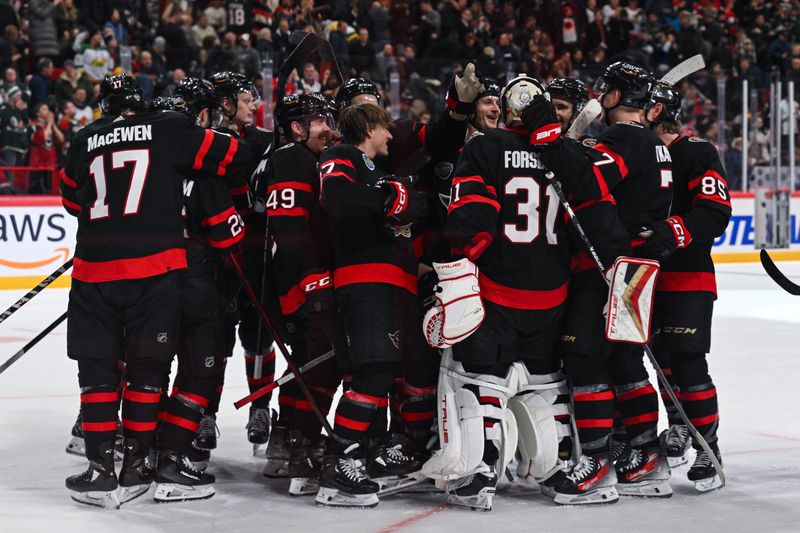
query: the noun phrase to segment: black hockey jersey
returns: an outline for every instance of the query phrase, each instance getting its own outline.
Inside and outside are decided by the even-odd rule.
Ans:
[[[182,216],[182,181],[186,175],[223,177],[240,170],[242,160],[235,137],[193,125],[187,117],[175,112],[157,112],[115,117],[105,117],[78,131],[69,151],[61,188],[64,207],[78,219],[77,241],[72,275],[81,281],[99,282],[150,277],[186,267]]]
[[[693,240],[688,247],[677,250],[663,262],[656,290],[663,291],[702,291],[716,293],[716,284],[711,249],[714,239],[724,233],[732,212],[731,203],[724,171],[716,148],[705,140],[693,137],[679,136],[669,146],[673,162],[673,172],[674,184],[671,216],[681,216]]]
[[[352,145],[340,144],[329,148],[320,156],[321,202],[330,219],[334,254],[334,288],[360,283],[383,283],[398,286],[412,293],[417,294],[417,261],[412,248],[410,228],[393,226],[384,215],[387,192],[374,184],[386,174],[363,152]]]
[[[478,265],[482,298],[505,307],[524,310],[542,310],[556,308],[567,299],[570,258],[559,200],[545,176],[545,168],[537,153],[530,151],[529,134],[497,129],[473,137],[465,145],[452,182],[446,232],[457,254],[465,255]]]
[[[319,203],[320,183],[316,157],[304,144],[288,144],[275,151],[271,159],[266,204],[270,235],[273,241],[273,270],[278,288],[281,311],[285,316],[295,313],[305,301],[308,293],[314,290],[332,288],[331,267],[332,262],[326,216]]]
[[[389,158],[378,157],[375,162],[379,167],[398,175],[417,175],[430,158],[438,160],[452,157],[464,143],[468,124],[466,120],[458,121],[452,118],[448,112],[444,112],[440,117],[426,125],[412,120],[399,120],[393,123],[390,129],[393,139],[389,141]]]

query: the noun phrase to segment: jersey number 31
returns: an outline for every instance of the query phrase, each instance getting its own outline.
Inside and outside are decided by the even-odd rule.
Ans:
[[[558,237],[555,231],[555,226],[558,213],[559,201],[555,192],[550,186],[546,186],[543,195],[541,185],[532,177],[513,177],[505,183],[504,192],[506,197],[519,196],[524,190],[524,194],[517,204],[517,215],[525,218],[524,222],[513,224],[504,224],[503,229],[505,235],[510,242],[517,244],[531,244],[541,235],[542,217],[544,221],[545,234],[549,245],[558,245]]]

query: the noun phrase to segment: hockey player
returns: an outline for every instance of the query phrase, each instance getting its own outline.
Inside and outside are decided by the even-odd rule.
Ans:
[[[543,484],[558,468],[560,442],[570,436],[569,394],[556,351],[559,328],[568,291],[569,257],[559,203],[545,176],[545,168],[529,145],[529,133],[521,128],[520,111],[529,100],[544,93],[544,87],[534,78],[521,76],[510,81],[500,96],[503,120],[508,129],[485,129],[467,141],[453,178],[446,232],[455,253],[455,262],[433,264],[439,280],[436,292],[439,304],[426,314],[425,329],[432,346],[453,348],[446,351],[439,383],[441,449],[425,466],[422,472],[446,480],[449,504],[490,511],[496,485],[517,448],[517,420],[528,445],[523,454],[524,472]],[[531,453],[537,441],[544,444],[536,453]]]
[[[251,191],[255,175],[265,171],[267,161],[274,147],[273,134],[252,125],[259,96],[252,83],[244,75],[231,72],[220,72],[211,76],[210,80],[217,96],[219,113],[217,129],[234,136],[241,142],[250,159],[244,173],[250,182],[242,183],[238,176],[230,185],[230,192],[237,210],[247,225],[243,248],[244,270],[256,293],[263,293],[266,269],[265,260],[266,219],[263,214],[263,203],[257,203]],[[275,354],[271,347],[273,341],[269,332],[264,329],[252,303],[244,294],[234,274],[229,271],[222,275],[222,281],[228,292],[223,299],[233,310],[226,313],[226,354],[231,356],[235,343],[236,326],[238,322],[238,335],[244,349],[248,385],[251,392],[274,380]],[[267,395],[253,402],[247,426],[248,439],[254,446],[254,451],[268,440],[270,425],[268,407],[271,395]],[[216,395],[211,399],[207,413],[202,420],[195,444],[202,449],[216,448],[216,415],[224,378],[223,371]]]
[[[273,273],[293,358],[301,365],[335,348],[339,359],[346,360],[346,343],[343,330],[337,318],[333,289],[331,252],[326,217],[319,203],[320,189],[318,158],[336,139],[335,124],[332,113],[332,101],[317,93],[284,97],[278,118],[280,126],[290,142],[274,152],[270,164],[266,203],[270,235],[273,242]],[[283,386],[279,395],[280,417],[272,432],[270,440],[283,438],[279,429],[287,428],[289,449],[288,474],[291,479],[289,493],[293,495],[316,493],[318,489],[319,459],[316,455],[321,427],[308,402],[292,382]],[[341,381],[341,373],[335,359],[329,360],[305,374],[305,379],[323,413],[327,415],[336,389]],[[270,454],[270,460],[276,462],[278,458]]]
[[[151,480],[143,460],[154,443],[162,386],[166,380],[173,355],[178,350],[180,271],[187,267],[181,215],[181,181],[185,175],[224,177],[243,163],[236,139],[196,126],[179,113],[144,113],[144,97],[135,78],[125,74],[104,79],[100,87],[100,101],[104,116],[78,132],[68,154],[62,185],[63,203],[68,212],[78,218],[77,240],[68,310],[67,356],[78,361],[82,422],[89,468],[83,473],[67,478],[66,485],[77,502],[113,508],[147,491]],[[125,387],[122,396],[122,421],[125,451],[119,481],[114,471],[113,452],[120,401],[118,359],[126,360]]]
[[[589,90],[586,84],[580,80],[573,78],[556,78],[547,85],[547,92],[550,96],[560,127],[564,135],[573,121],[585,106],[589,99]]]
[[[724,171],[717,152],[713,145],[702,139],[680,135],[681,96],[672,86],[657,83],[653,95],[655,105],[647,113],[647,118],[653,130],[669,148],[673,164],[673,198],[670,219],[645,227],[650,236],[638,249],[641,255],[658,259],[662,265],[657,287],[654,313],[655,329],[653,348],[660,365],[672,383],[690,420],[707,441],[721,462],[717,441],[719,418],[716,389],[709,374],[706,356],[710,349],[711,323],[716,287],[711,248],[714,239],[724,232],[731,215],[731,204]],[[673,408],[668,409],[670,426],[664,438],[667,455],[672,465],[684,464],[690,441],[688,430]],[[687,475],[699,491],[708,491],[720,486],[720,480],[707,454],[695,441],[696,458]]]
[[[563,333],[565,369],[571,381],[574,409],[583,455],[573,469],[554,486],[556,502],[569,504],[604,503],[616,500],[619,494],[646,496],[667,496],[671,495],[669,467],[657,437],[658,401],[644,366],[642,348],[634,344],[610,343],[604,340],[603,308],[608,296],[606,284],[596,271],[587,270],[583,280],[575,279],[571,289],[569,312]],[[624,63],[615,63],[608,67],[595,84],[595,92],[599,93],[607,127],[590,149],[560,136],[557,116],[551,103],[544,99],[534,99],[523,114],[533,147],[542,152],[542,160],[562,183],[566,192],[578,203],[607,200],[616,203],[619,220],[628,234],[616,241],[618,249],[605,251],[612,257],[632,254],[631,241],[637,241],[642,227],[660,222],[669,216],[672,180],[669,150],[642,122],[642,111],[652,106],[649,95],[655,81],[646,70]],[[615,398],[629,441],[614,466],[608,454],[615,409]]]
[[[386,414],[388,395],[396,376],[401,375],[407,384],[415,387],[428,386],[415,374],[416,366],[408,358],[413,357],[413,328],[420,328],[415,320],[418,264],[411,245],[410,224],[427,209],[423,195],[416,192],[408,181],[389,176],[375,164],[374,157],[388,155],[390,117],[386,111],[372,104],[359,104],[345,108],[339,115],[339,127],[347,142],[328,148],[320,157],[321,201],[329,220],[333,246],[333,282],[348,341],[349,366],[353,379],[337,405],[334,433],[329,440],[320,478],[320,489],[315,501],[323,505],[369,507],[377,505],[379,485],[365,476],[355,459],[362,458],[366,460],[366,474],[375,479],[407,474],[419,470],[419,463],[404,453],[399,445],[387,441]]]

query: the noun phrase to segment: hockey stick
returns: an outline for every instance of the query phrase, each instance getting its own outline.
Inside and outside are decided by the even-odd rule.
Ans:
[[[235,255],[230,256],[231,263],[244,288],[259,314],[262,321],[273,336],[274,340],[286,362],[289,369],[294,375],[298,385],[313,411],[330,437],[342,444],[351,444],[334,433],[333,429],[325,416],[321,411],[314,398],[300,370],[297,366],[290,354],[284,342],[269,318],[261,303],[259,302],[255,293]]]
[[[271,392],[286,383],[295,379],[295,373],[289,372],[280,378],[239,400],[234,403],[235,408],[238,409],[259,398]],[[299,372],[304,373],[313,368],[326,361],[335,355],[335,350],[330,350],[300,367]]]
[[[649,346],[645,344],[643,348],[654,370],[659,381],[694,439],[708,455],[711,462],[714,466],[721,482],[720,488],[724,487],[726,482],[724,473],[721,464],[705,439],[694,426],[686,414],[671,385],[664,374]],[[575,213],[571,207],[559,182],[554,179],[550,179],[550,183],[557,195],[561,204],[567,213],[579,237],[595,262],[606,284],[610,286],[610,281],[606,278],[603,264],[593,245],[589,239]],[[548,172],[548,178],[552,178],[552,173]]]
[[[760,258],[763,268],[771,279],[784,290],[789,293],[796,296],[800,295],[800,285],[796,284],[789,280],[787,276],[782,272],[778,268],[766,250],[762,249],[760,253]]]
[[[73,258],[70,258],[61,266],[26,294],[0,315],[0,324],[44,289],[52,283],[72,266],[73,262]]]
[[[39,342],[67,318],[67,312],[65,312],[29,342],[25,346],[12,356],[0,366],[0,374],[1,374],[19,359],[29,351]]]
[[[702,55],[698,54],[685,60],[666,73],[659,81],[669,85],[673,85],[688,76],[706,67]]]
[[[586,128],[599,116],[602,111],[602,107],[600,103],[597,99],[590,99],[578,115],[573,121],[566,134],[571,139],[577,140]]]

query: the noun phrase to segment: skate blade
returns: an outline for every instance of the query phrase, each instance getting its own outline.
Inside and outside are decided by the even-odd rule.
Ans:
[[[586,505],[609,504],[616,503],[619,499],[619,494],[614,486],[609,486],[596,489],[586,493],[573,495],[569,494],[565,494],[555,493],[554,502],[561,505]]]
[[[280,478],[289,478],[288,469],[288,460],[276,459],[267,459],[267,461],[262,472],[263,476],[271,479]]]
[[[71,492],[71,498],[76,502],[103,508],[109,510],[116,510],[120,508],[120,502],[117,490],[106,492],[95,491],[83,492]]]
[[[673,492],[668,478],[663,480],[647,480],[635,483],[618,483],[617,488],[618,494],[621,496],[644,497],[660,497],[667,498],[672,496]]]
[[[296,497],[316,494],[319,490],[319,483],[317,479],[311,478],[290,478],[289,495]]]
[[[85,457],[85,443],[83,438],[77,437],[72,437],[70,441],[67,445],[65,451],[69,454],[77,456]]]
[[[667,457],[668,463],[670,468],[674,468],[688,463],[688,451],[682,455],[677,457]]]
[[[120,486],[118,490],[118,497],[121,505],[139,497],[144,494],[149,490],[151,483],[146,483],[148,484],[136,485],[128,487],[124,487]]]
[[[719,475],[715,474],[712,478],[708,478],[700,480],[694,481],[694,485],[695,489],[699,492],[707,492],[721,488],[723,485]]]
[[[472,510],[486,512],[491,511],[493,497],[496,493],[496,489],[492,487],[488,487],[480,490],[478,494],[473,496],[461,496],[454,494],[448,494],[447,504],[451,506],[467,508]]]
[[[404,492],[417,492],[413,489],[423,486],[428,478],[422,477],[411,476],[405,477],[395,477],[391,477],[372,480],[380,485],[379,496],[383,496],[401,493]],[[436,490],[433,485],[429,485],[432,490]]]
[[[355,495],[342,492],[337,489],[325,487],[321,487],[315,498],[315,504],[320,505],[334,507],[369,508],[377,506],[379,502],[378,495],[374,494]]]
[[[153,498],[156,502],[163,503],[196,500],[201,500],[210,498],[216,493],[212,484],[206,485],[192,486],[169,483],[158,483]]]

